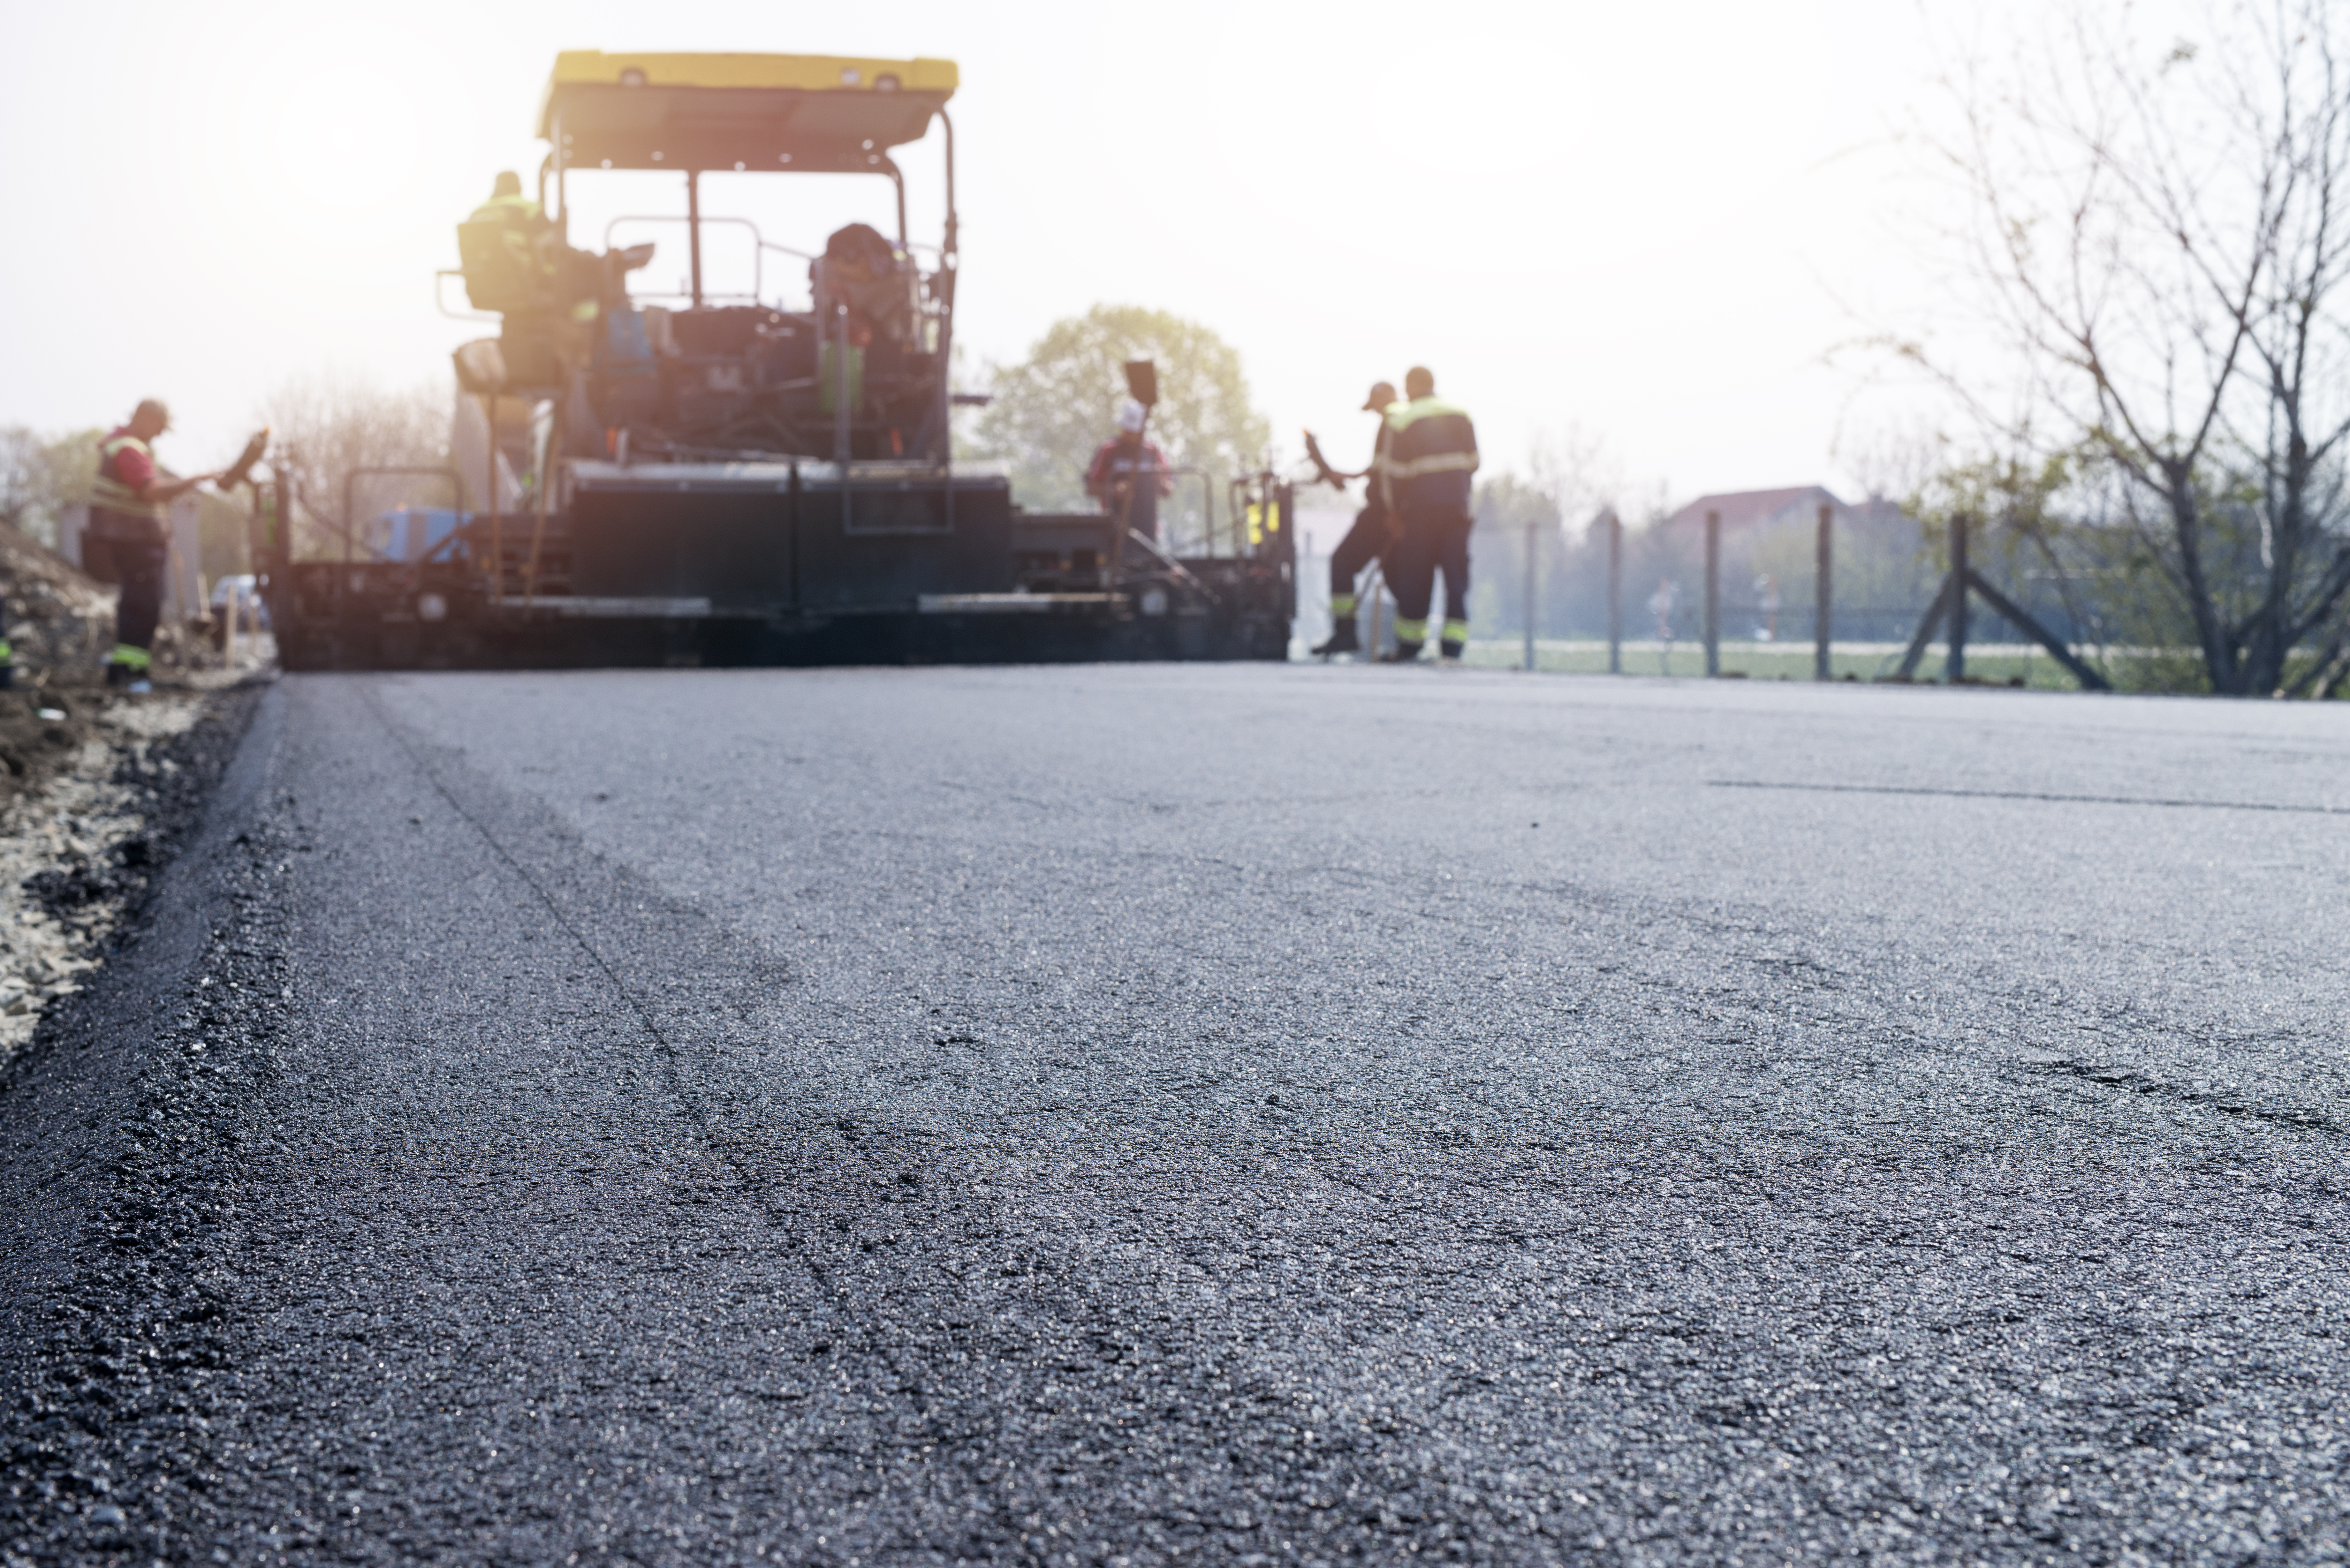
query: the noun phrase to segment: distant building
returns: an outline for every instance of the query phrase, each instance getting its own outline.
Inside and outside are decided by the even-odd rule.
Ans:
[[[1726,536],[1730,530],[1814,522],[1819,505],[1833,507],[1837,526],[1858,525],[1873,535],[1881,531],[1916,530],[1897,503],[1879,498],[1855,504],[1845,502],[1823,485],[1814,484],[1751,491],[1712,493],[1696,498],[1671,515],[1664,525],[1669,528],[1700,527],[1708,512],[1719,512]]]

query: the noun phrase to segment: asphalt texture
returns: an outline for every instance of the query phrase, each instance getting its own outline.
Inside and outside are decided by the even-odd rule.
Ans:
[[[2350,1554],[2350,1118],[2343,1038],[2350,718],[2341,707],[1365,669],[1125,668],[286,678],[264,700],[203,832],[168,867],[135,941],[0,1088],[8,1476],[5,1563],[1233,1563],[2334,1562]]]

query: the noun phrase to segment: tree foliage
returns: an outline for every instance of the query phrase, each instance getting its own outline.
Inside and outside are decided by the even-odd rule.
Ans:
[[[1202,470],[1220,496],[1228,479],[1261,465],[1270,441],[1270,421],[1253,406],[1239,352],[1204,326],[1140,306],[1097,305],[1083,316],[1056,321],[1019,364],[994,368],[993,400],[979,420],[971,455],[1004,461],[1010,467],[1015,500],[1031,510],[1091,509],[1082,488],[1083,473],[1098,444],[1114,433],[1115,411],[1127,392],[1122,366],[1132,358],[1156,361],[1159,398],[1149,428],[1175,467]],[[1188,508],[1191,481],[1178,484],[1176,508]]]

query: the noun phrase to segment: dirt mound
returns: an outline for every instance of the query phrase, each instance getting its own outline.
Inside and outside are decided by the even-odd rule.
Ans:
[[[0,805],[21,797],[74,762],[82,747],[95,737],[95,724],[102,705],[102,691],[94,684],[72,691],[27,684],[0,693]]]
[[[88,576],[60,556],[15,528],[0,525],[0,634],[13,644],[20,677],[48,686],[82,684],[98,679],[102,659],[111,645],[115,590]]]

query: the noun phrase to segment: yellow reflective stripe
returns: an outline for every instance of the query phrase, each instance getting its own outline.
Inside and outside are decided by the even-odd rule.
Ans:
[[[109,493],[93,493],[92,504],[94,508],[123,515],[160,522],[169,520],[168,504],[150,502],[139,499],[134,493],[122,492],[120,498]]]
[[[1428,624],[1426,618],[1411,618],[1399,617],[1395,623],[1396,634],[1399,641],[1416,643],[1425,641]]]
[[[477,222],[504,217],[511,212],[528,219],[536,220],[543,217],[543,210],[538,202],[525,196],[515,195],[493,198],[473,211],[467,222]]]
[[[151,655],[148,649],[132,645],[118,643],[113,649],[108,662],[140,670],[148,670],[151,663]]]
[[[1473,471],[1479,464],[1478,455],[1473,452],[1442,452],[1392,465],[1388,472],[1392,478],[1401,480],[1414,478],[1431,473],[1459,471]]]
[[[1430,397],[1394,406],[1385,419],[1389,431],[1400,432],[1422,418],[1451,414],[1468,417],[1466,409],[1435,397]]]
[[[1330,606],[1333,618],[1343,618],[1354,616],[1357,607],[1357,596],[1349,593],[1331,596]]]
[[[101,472],[93,478],[92,504],[128,514],[161,519],[169,517],[166,504],[143,499],[136,490]],[[109,461],[124,450],[134,450],[152,462],[151,446],[140,438],[126,433],[111,437],[101,443],[102,461]]]
[[[1470,624],[1465,618],[1448,618],[1442,624],[1441,636],[1444,641],[1465,642]]]

